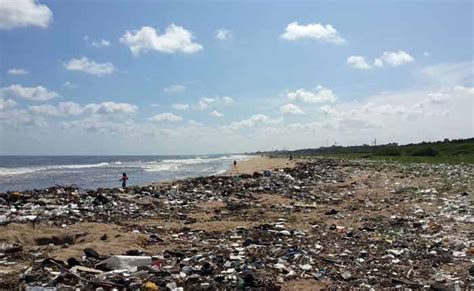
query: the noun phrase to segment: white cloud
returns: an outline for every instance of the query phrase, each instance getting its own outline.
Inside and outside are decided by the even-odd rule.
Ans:
[[[261,124],[266,122],[271,119],[267,115],[261,114],[256,114],[247,119],[237,122],[232,122],[230,126],[228,127],[231,129],[237,129],[245,127],[253,127],[256,125]]]
[[[19,27],[38,26],[43,28],[47,27],[52,20],[52,16],[53,14],[49,8],[45,5],[37,3],[35,0],[4,0],[0,2],[0,29],[11,29]]]
[[[339,34],[335,28],[330,24],[326,25],[319,24],[314,23],[306,25],[299,25],[298,22],[293,22],[288,24],[286,28],[284,33],[280,35],[281,38],[292,41],[302,39],[316,39],[321,41],[334,43],[338,44],[340,43],[344,43],[345,41]]]
[[[21,68],[13,68],[8,70],[8,74],[15,75],[24,75],[29,74],[29,71],[25,69]]]
[[[0,111],[1,111],[5,110],[10,109],[16,106],[16,102],[14,100],[10,99],[4,99],[0,98]]]
[[[67,131],[79,130],[83,130],[90,133],[99,133],[101,137],[95,137],[98,138],[106,136],[110,139],[110,137],[114,137],[122,135],[128,135],[132,134],[137,131],[134,121],[128,119],[124,120],[113,120],[107,119],[102,116],[98,116],[94,115],[81,120],[63,121],[61,124],[61,128]]]
[[[203,49],[202,45],[193,42],[193,34],[184,28],[174,24],[170,24],[163,35],[158,35],[157,31],[153,28],[148,26],[143,26],[140,30],[132,31],[128,31],[120,38],[120,42],[128,46],[130,49],[133,55],[137,56],[141,53],[151,51],[151,50],[167,53],[177,53],[179,52],[187,54],[195,53]]]
[[[44,121],[42,118],[38,118],[28,113],[28,111],[21,109],[22,110],[16,109],[11,110],[7,110],[3,112],[0,116],[0,124],[6,124],[15,128],[14,130],[18,132],[18,127],[23,125],[30,126],[39,126],[44,125]],[[3,125],[1,128],[4,129]]]
[[[399,51],[397,52],[385,51],[381,57],[382,60],[389,65],[394,67],[409,63],[414,61],[414,58],[404,51]]]
[[[374,60],[374,66],[377,67],[383,67],[383,61],[381,59],[377,58],[375,59]]]
[[[228,96],[225,96],[221,98],[222,102],[225,104],[233,104],[235,102],[233,98]]]
[[[471,84],[474,77],[474,73],[473,69],[474,65],[474,61],[465,61],[467,62],[453,63],[448,63],[435,65],[424,68],[419,72],[419,76],[425,81],[429,83],[434,83],[439,86],[446,87],[455,86],[461,84]]]
[[[104,40],[105,39],[101,39],[99,40],[95,40],[91,42],[91,45],[95,47],[100,48],[107,47],[111,45],[110,41]]]
[[[71,89],[79,87],[78,86],[78,85],[69,81],[65,81],[62,85],[63,87]]]
[[[29,106],[29,111],[35,114],[43,115],[60,116],[68,116],[87,115],[89,116],[100,115],[104,116],[111,115],[130,114],[135,113],[139,108],[135,105],[124,103],[118,103],[111,101],[99,103],[93,103],[87,104],[83,106],[74,102],[67,101],[69,102],[61,102],[56,106],[46,104],[37,106]]]
[[[232,32],[230,30],[224,29],[218,29],[215,34],[215,38],[219,40],[226,40],[232,37]]]
[[[86,57],[82,57],[84,58],[76,59],[74,58],[64,63],[64,67],[68,70],[75,71],[79,71],[90,74],[100,76],[113,73],[116,69],[114,65],[110,62],[102,63],[97,63],[92,60],[90,60]]]
[[[366,57],[360,56],[350,56],[347,60],[347,64],[352,67],[354,68],[361,69],[370,69],[372,66],[366,61]]]
[[[229,125],[228,126],[224,126],[223,129],[227,131],[232,130],[238,130],[244,128],[251,128],[267,124],[275,124],[280,122],[282,120],[278,119],[273,119],[266,115],[262,114],[257,114],[253,115],[247,119],[239,121],[233,122]]]
[[[196,127],[203,126],[203,124],[194,120],[189,120],[188,124],[193,127]]]
[[[198,108],[201,110],[203,110],[209,107],[209,105],[217,101],[218,100],[217,98],[203,97],[205,98],[201,98],[198,103]]]
[[[138,106],[126,103],[118,103],[111,101],[108,102],[105,102],[98,104],[93,103],[89,104],[84,107],[84,111],[88,113],[101,115],[104,114],[116,114],[123,113],[127,114],[134,113],[138,110]]]
[[[230,105],[236,102],[235,101],[232,97],[227,96],[221,97],[217,96],[219,97],[206,97],[200,98],[199,103],[198,101],[197,109],[202,110],[204,110],[208,108],[212,105]]]
[[[189,104],[182,104],[176,103],[178,104],[173,104],[172,107],[177,110],[185,110],[189,109],[190,105],[189,107]]]
[[[79,115],[83,113],[84,111],[84,109],[78,104],[74,102],[66,101],[68,102],[60,102],[57,107],[57,110],[61,113],[67,115]]]
[[[183,85],[178,84],[174,84],[176,85],[173,85],[163,88],[163,91],[167,93],[177,93],[186,91],[187,87]]]
[[[4,111],[0,116],[0,129],[5,124],[17,129],[17,127],[25,125],[37,127],[37,132],[50,132],[51,136],[58,134],[58,124],[63,124],[65,129],[76,128],[89,130],[102,129],[124,123],[124,117],[136,111],[137,107],[134,105],[124,103],[106,102],[97,104],[93,103],[82,106],[74,102],[62,102],[56,105],[47,104],[36,106],[30,106],[26,109],[15,110],[17,109]],[[53,117],[65,119],[72,118],[82,116],[78,120],[58,122],[56,119],[51,123],[49,118]],[[23,126],[21,129],[23,135],[26,129]],[[115,134],[111,132],[106,132],[109,136]]]
[[[332,107],[328,105],[325,105],[320,107],[320,111],[328,115],[337,115],[337,111]]]
[[[299,100],[306,103],[316,103],[335,102],[337,98],[330,89],[325,88],[319,84],[313,91],[308,91],[305,89],[297,89],[296,91],[287,93],[287,97],[292,100]]]
[[[182,117],[169,112],[164,113],[158,114],[157,114],[151,117],[150,120],[150,121],[159,122],[165,121],[174,122],[178,122],[182,120]]]
[[[288,103],[288,104],[280,106],[280,112],[286,114],[305,114],[305,112],[298,107],[298,106],[291,103]]]
[[[415,61],[414,58],[404,51],[393,52],[387,51],[382,54],[381,58],[375,58],[372,65],[368,62],[364,56],[350,56],[347,60],[347,64],[352,67],[358,69],[370,69],[374,67],[381,68],[386,64],[392,67],[395,67]]]
[[[27,99],[33,101],[45,101],[59,96],[59,94],[46,88],[42,86],[32,87],[25,87],[15,84],[7,87],[0,88],[0,97],[8,97],[13,98],[17,97]]]
[[[218,111],[214,110],[215,111],[212,111],[209,115],[213,117],[220,117],[224,116],[224,114]]]
[[[34,106],[29,106],[29,111],[33,113],[33,114],[44,115],[58,115],[58,111],[57,111],[55,106],[49,105],[36,105]]]

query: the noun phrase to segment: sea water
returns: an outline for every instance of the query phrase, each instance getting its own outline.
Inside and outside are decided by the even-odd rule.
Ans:
[[[240,161],[251,158],[246,155],[207,155],[191,156],[186,156],[0,156],[0,192],[11,190],[19,191],[30,189],[39,189],[57,185],[68,185],[75,184],[83,188],[92,189],[102,187],[120,187],[121,183],[119,180],[124,172],[129,176],[128,185],[143,185],[154,182],[179,178],[213,175],[223,173],[230,168],[234,160]]]

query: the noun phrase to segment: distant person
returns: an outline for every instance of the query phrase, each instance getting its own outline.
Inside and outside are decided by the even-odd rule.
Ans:
[[[122,181],[122,187],[126,187],[127,179],[128,181],[128,177],[125,172],[124,174],[123,172],[122,178],[118,181]]]
[[[237,161],[235,159],[233,162],[234,167],[235,169],[237,165]]]
[[[290,154],[289,159],[291,161],[293,159],[292,154]]]

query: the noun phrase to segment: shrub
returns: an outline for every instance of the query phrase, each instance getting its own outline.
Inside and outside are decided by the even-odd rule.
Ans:
[[[384,147],[386,148],[381,148],[376,150],[374,153],[374,155],[381,156],[400,156],[401,154],[401,150],[395,147]]]
[[[433,147],[432,146],[428,146],[426,147],[420,148],[416,150],[412,153],[412,156],[429,156],[433,157],[439,155],[439,151]]]

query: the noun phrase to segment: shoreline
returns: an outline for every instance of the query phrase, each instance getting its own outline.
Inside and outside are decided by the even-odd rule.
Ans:
[[[165,169],[160,172],[148,171],[146,162],[141,168],[142,172],[137,172],[134,176],[128,176],[137,182],[127,183],[129,188],[138,187],[150,186],[162,183],[168,183],[178,180],[208,176],[212,176],[227,175],[232,169],[232,158],[236,158],[239,164],[246,164],[248,160],[252,160],[256,158],[267,159],[261,156],[238,154],[240,155],[218,156],[220,158],[228,157],[228,166],[225,162],[214,166],[221,169],[214,172],[209,171],[210,168],[206,169],[207,173],[203,173],[196,170],[188,171],[187,176],[182,176],[178,174],[186,170],[187,164],[182,165],[180,171],[174,169],[168,170]],[[17,188],[13,183],[11,189],[4,185],[0,193],[32,191],[37,190],[42,190],[53,187],[58,186],[66,187],[72,185],[78,185],[81,189],[88,190],[94,190],[106,188],[120,188],[120,182],[112,182],[119,179],[113,179],[111,184],[110,177],[106,177],[102,184],[94,180],[92,184],[79,180],[68,179],[68,181],[61,181],[57,183],[53,180],[47,183],[34,184],[27,186],[28,184],[21,188]],[[93,165],[107,164],[117,164],[122,162],[103,161]],[[127,172],[128,166],[122,169],[118,168],[113,168],[118,173]],[[56,164],[51,167],[59,168],[63,167],[67,168],[69,165]],[[7,177],[5,181],[7,184],[12,182],[8,180],[10,177],[6,174]],[[165,159],[160,162],[169,162],[170,160]],[[81,165],[73,165],[74,167],[79,166],[83,167],[82,163]],[[48,166],[36,166],[46,168],[51,166]],[[22,186],[23,181],[17,182]],[[92,167],[91,170],[96,169],[96,167]],[[87,168],[85,173],[89,173]],[[170,176],[172,177],[161,177],[163,176]],[[177,175],[175,178],[171,176]],[[167,156],[168,158],[174,156]],[[193,159],[197,158],[192,156]],[[244,160],[238,160],[242,158]]]
[[[189,179],[202,178],[214,176],[234,176],[244,174],[252,174],[255,172],[261,172],[267,170],[273,170],[279,168],[295,167],[297,160],[290,161],[285,158],[276,158],[263,155],[249,155],[251,158],[243,160],[237,162],[237,169],[233,165],[229,165],[229,168],[223,172],[209,175],[195,176],[165,180],[141,185],[132,185],[129,187],[136,187],[159,186],[162,184],[168,184],[177,182],[182,180]]]
[[[272,170],[276,168],[294,167],[296,163],[295,160],[291,161],[285,158],[277,158],[261,155],[248,155],[248,158],[237,162],[237,168],[234,168],[230,162],[228,169],[221,172],[207,175],[202,175],[168,179],[160,181],[154,181],[146,183],[133,185],[128,185],[127,188],[155,186],[162,184],[168,184],[186,179],[214,176],[231,176],[243,174],[252,174],[255,172],[260,172],[266,170]],[[21,190],[7,190],[0,193],[33,191],[36,190],[42,190],[59,186],[66,187],[76,184],[61,185],[52,185],[47,187]],[[96,191],[99,189],[118,189],[122,187],[96,187],[92,188],[80,187],[81,189],[89,191],[89,190]]]

